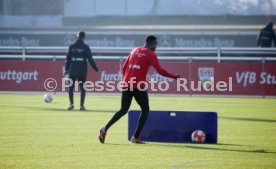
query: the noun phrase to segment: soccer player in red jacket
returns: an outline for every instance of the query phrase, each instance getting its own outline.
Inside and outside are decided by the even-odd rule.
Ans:
[[[136,143],[144,143],[139,137],[148,115],[149,109],[150,111],[149,104],[148,94],[143,85],[139,85],[139,82],[145,82],[147,73],[150,67],[153,66],[158,73],[164,76],[176,79],[180,77],[180,76],[176,74],[172,74],[168,72],[160,66],[159,62],[155,53],[154,52],[157,46],[157,40],[155,36],[150,35],[146,39],[146,43],[144,46],[138,47],[131,51],[130,55],[128,57],[123,66],[123,85],[124,85],[122,93],[121,102],[121,109],[116,113],[114,115],[110,120],[104,127],[100,129],[99,139],[101,143],[105,143],[105,137],[108,130],[112,125],[129,111],[133,96],[141,108],[142,112],[141,112],[135,132],[131,139],[131,142]]]

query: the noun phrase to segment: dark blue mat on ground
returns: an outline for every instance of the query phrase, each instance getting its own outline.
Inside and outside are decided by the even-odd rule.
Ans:
[[[191,135],[193,131],[197,130],[201,130],[205,132],[206,136],[205,143],[217,143],[217,112],[208,112],[186,111],[150,111],[145,125],[140,136],[142,140],[152,142],[158,142],[187,143],[191,142]],[[128,139],[130,140],[135,130],[138,120],[141,111],[135,110],[131,110],[128,114]]]

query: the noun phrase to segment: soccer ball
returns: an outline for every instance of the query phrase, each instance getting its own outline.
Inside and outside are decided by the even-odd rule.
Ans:
[[[53,99],[53,97],[49,94],[45,94],[43,97],[45,102],[47,103],[51,103]]]
[[[196,130],[192,133],[191,138],[193,142],[201,143],[204,143],[206,138],[206,137],[205,133],[201,130]]]

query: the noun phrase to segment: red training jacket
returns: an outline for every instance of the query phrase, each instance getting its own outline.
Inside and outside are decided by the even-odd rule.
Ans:
[[[155,67],[154,68],[160,75],[176,79],[176,75],[172,74],[168,72],[160,66],[159,62],[156,55],[152,50],[147,47],[143,46],[139,47],[138,47],[131,51],[130,55],[128,57],[123,66],[123,83],[128,85],[127,89],[128,88],[130,88],[131,78],[133,79],[133,88],[137,88],[137,84],[142,81],[146,82],[146,76],[150,67],[151,66]]]

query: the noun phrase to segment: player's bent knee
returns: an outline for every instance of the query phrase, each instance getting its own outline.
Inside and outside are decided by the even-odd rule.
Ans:
[[[143,108],[142,107],[142,111],[148,113],[150,111],[150,107],[148,106],[147,106]]]

